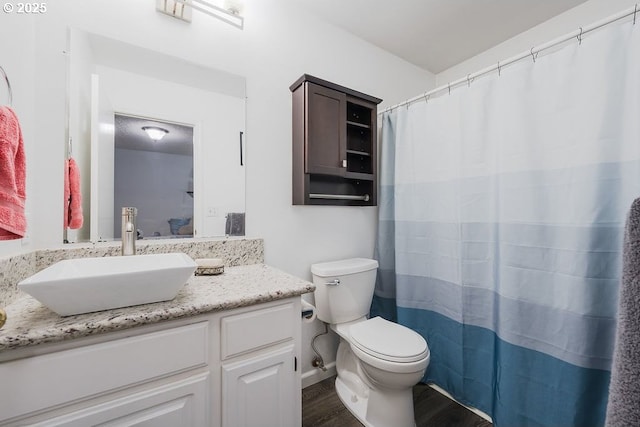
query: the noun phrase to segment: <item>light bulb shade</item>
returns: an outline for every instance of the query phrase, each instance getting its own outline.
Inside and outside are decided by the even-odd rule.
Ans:
[[[157,141],[161,140],[168,132],[168,130],[159,127],[151,126],[146,126],[141,128],[144,130],[152,140]]]

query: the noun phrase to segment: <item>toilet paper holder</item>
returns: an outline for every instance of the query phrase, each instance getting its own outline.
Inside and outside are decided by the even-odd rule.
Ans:
[[[304,300],[301,300],[301,313],[302,321],[306,323],[308,323],[313,322],[316,318],[316,307]]]

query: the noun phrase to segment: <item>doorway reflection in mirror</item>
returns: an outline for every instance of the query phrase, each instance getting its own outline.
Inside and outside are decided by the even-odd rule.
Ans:
[[[193,237],[193,217],[194,213],[193,192],[193,127],[151,119],[115,114],[114,205],[116,211],[121,206],[134,206],[138,207],[137,228],[138,238],[152,238]],[[120,239],[120,216],[117,211],[114,215],[114,238]],[[147,129],[157,130],[157,134],[149,135]]]

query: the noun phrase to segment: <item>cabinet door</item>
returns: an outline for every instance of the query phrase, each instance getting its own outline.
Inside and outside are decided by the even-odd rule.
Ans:
[[[300,406],[295,401],[300,399],[300,390],[295,387],[294,359],[295,355],[294,345],[292,344],[280,350],[238,362],[222,365],[222,427],[253,427],[257,426],[270,427],[294,427],[299,421],[299,417],[296,412]]]
[[[61,416],[42,421],[42,416],[34,418],[40,422],[25,420],[15,425],[30,425],[34,427],[84,427],[88,426],[105,427],[199,427],[209,425],[208,406],[209,374],[206,373],[120,398]]]
[[[312,174],[322,174],[343,176],[346,169],[346,97],[344,93],[311,83],[307,82],[306,86],[307,112],[306,110],[305,137],[306,144],[305,151],[305,173]]]

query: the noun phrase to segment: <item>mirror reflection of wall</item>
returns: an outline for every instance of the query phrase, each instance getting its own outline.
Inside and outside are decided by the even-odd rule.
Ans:
[[[137,226],[138,238],[144,238],[193,237],[193,127],[189,126],[124,115],[115,114],[114,201],[114,238],[121,238],[121,206],[135,206],[137,210]]]
[[[245,107],[246,85],[244,77],[208,68],[143,48],[75,29],[70,29],[69,56],[69,135],[73,141],[74,154],[81,170],[85,218],[82,229],[69,231],[69,242],[110,240],[118,237],[121,206],[138,206],[138,215],[144,215],[140,208],[142,197],[150,197],[144,203],[160,203],[158,193],[137,196],[131,203],[114,199],[116,178],[114,174],[116,123],[116,113],[128,116],[152,118],[149,122],[188,123],[192,130],[192,189],[182,189],[185,199],[172,202],[178,207],[165,220],[165,226],[137,224],[146,239],[156,234],[173,236],[169,220],[192,218],[193,237],[206,237],[244,234],[245,199],[245,163],[240,153],[244,153]],[[136,156],[130,153],[121,160],[129,161]],[[167,173],[171,168],[164,168],[163,173]],[[184,191],[193,191],[192,197]],[[187,203],[193,203],[191,212]]]

